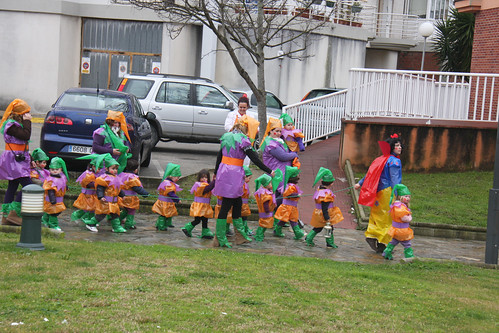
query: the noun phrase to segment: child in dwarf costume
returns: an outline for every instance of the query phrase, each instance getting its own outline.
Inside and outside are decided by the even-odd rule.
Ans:
[[[136,229],[134,216],[137,210],[139,209],[140,205],[139,199],[137,195],[141,195],[143,197],[147,197],[149,194],[143,187],[138,174],[139,161],[132,159],[128,159],[126,168],[122,173],[117,176],[121,178],[122,185],[122,189],[124,196],[118,200],[120,208],[122,208],[122,211],[120,215],[120,222],[125,218],[124,228],[128,230],[131,229]]]
[[[304,151],[305,149],[303,142],[304,135],[301,130],[295,129],[294,121],[288,113],[284,113],[279,117],[282,121],[283,126],[281,134],[289,149],[289,150],[293,152]]]
[[[168,163],[164,173],[163,179],[158,188],[159,196],[152,208],[152,212],[159,214],[158,218],[155,225],[157,230],[163,231],[170,227],[174,227],[172,223],[172,217],[178,215],[175,204],[180,202],[180,198],[175,194],[183,190],[175,183],[181,178],[180,164]]]
[[[107,115],[106,122],[93,132],[93,139],[92,152],[98,154],[104,154],[109,153],[119,164],[118,173],[120,173],[125,169],[127,160],[133,155],[130,152],[131,142],[125,117],[122,111],[117,111],[109,110]]]
[[[244,165],[243,167],[245,175],[245,178],[243,186],[242,202],[241,213],[241,217],[244,225],[245,231],[247,235],[253,235],[252,230],[249,229],[247,222],[248,216],[252,215],[251,214],[251,210],[249,204],[250,191],[249,184],[248,184],[251,180],[252,176],[252,172],[250,168],[248,166]]]
[[[192,230],[200,223],[202,223],[202,232],[200,238],[209,239],[213,239],[214,235],[208,227],[208,219],[213,217],[213,210],[210,204],[211,192],[216,182],[210,180],[210,174],[208,170],[204,169],[197,174],[197,181],[193,186],[190,191],[195,196],[193,202],[190,207],[190,216],[194,217],[194,221],[188,223],[181,229],[187,237],[192,237]]]
[[[95,216],[89,220],[85,220],[86,226],[90,231],[94,232],[98,231],[96,227],[107,215],[112,227],[112,231],[116,233],[123,233],[127,231],[122,227],[119,219],[120,211],[118,200],[118,196],[125,196],[121,190],[122,183],[120,178],[117,176],[118,172],[119,164],[116,160],[112,158],[110,154],[105,154],[104,161],[106,172],[95,179],[97,200],[95,211]]]
[[[278,237],[283,237],[282,228],[286,222],[289,222],[293,230],[295,235],[294,239],[296,240],[300,239],[304,236],[304,232],[300,228],[298,224],[299,216],[297,205],[301,194],[303,193],[298,186],[297,183],[299,179],[298,175],[300,171],[297,167],[286,166],[284,178],[285,189],[282,194],[283,198],[282,204],[278,207],[274,217],[275,219],[279,220],[274,229],[274,235]]]
[[[282,172],[278,169],[276,169],[274,177],[264,174],[259,177],[255,180],[255,188],[257,189],[254,194],[257,203],[259,215],[259,224],[254,237],[256,241],[263,241],[266,229],[272,229],[274,226],[274,210],[276,206],[276,201],[274,193],[274,190],[282,180]]]
[[[30,172],[30,176],[31,180],[34,184],[43,185],[45,179],[49,176],[50,172],[46,168],[49,158],[43,150],[39,148],[36,148],[31,155],[32,166]]]
[[[87,170],[82,173],[77,179],[76,182],[80,184],[82,188],[78,197],[73,204],[73,207],[78,209],[71,214],[71,221],[77,222],[79,220],[85,221],[89,222],[95,214],[94,211],[98,200],[96,194],[95,183],[97,176],[97,171],[100,169],[106,155],[92,154],[76,158],[79,160],[90,160],[87,166]]]
[[[339,208],[334,205],[335,196],[331,190],[333,183],[335,179],[332,173],[329,169],[321,167],[316,176],[313,186],[315,186],[319,180],[321,180],[321,185],[317,189],[314,195],[315,207],[311,221],[311,225],[313,228],[305,239],[308,246],[315,246],[313,240],[316,235],[321,232],[328,222],[332,226],[342,221],[344,218]],[[334,237],[331,232],[331,237],[326,239],[326,247],[337,248],[336,244],[334,242]]]
[[[45,190],[44,205],[44,211],[45,213],[41,221],[50,228],[56,230],[61,231],[58,222],[58,215],[66,209],[63,201],[66,190],[68,176],[65,161],[58,157],[54,157],[49,166],[50,171],[48,176],[43,183],[43,189]]]
[[[412,220],[412,213],[408,206],[411,198],[411,194],[408,188],[402,184],[398,184],[394,186],[391,196],[390,214],[392,221],[392,225],[389,230],[388,233],[392,238],[383,253],[383,257],[389,260],[393,260],[392,252],[395,246],[400,243],[403,245],[405,258],[410,258],[414,257],[413,250],[411,246],[411,241],[414,237],[413,231],[409,226],[409,224]],[[392,202],[395,194],[396,201]]]

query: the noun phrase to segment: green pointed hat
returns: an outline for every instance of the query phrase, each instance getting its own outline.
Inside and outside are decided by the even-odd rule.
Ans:
[[[393,188],[390,199],[390,204],[391,204],[395,196],[400,196],[411,195],[410,191],[409,190],[406,185],[400,184],[396,184]]]
[[[164,173],[163,179],[161,180],[165,180],[168,176],[177,177],[181,177],[180,165],[172,163],[168,163]]]
[[[103,158],[105,167],[109,167],[113,165],[119,165],[117,166],[121,165],[113,158],[111,154],[107,153],[105,153]],[[100,160],[100,157],[99,158]]]
[[[332,173],[329,169],[322,167],[321,166],[316,176],[314,183],[313,182],[313,187],[315,187],[315,186],[319,180],[326,182],[331,182],[335,181],[335,179]]]
[[[39,148],[35,148],[37,149],[34,149],[31,155],[33,160],[36,161],[48,161],[49,159],[49,158],[43,150]]]
[[[282,122],[283,126],[284,126],[290,123],[294,125],[294,121],[290,115],[286,113],[284,113],[278,118],[282,120]]]
[[[90,164],[95,166],[97,170],[101,168],[104,160],[106,158],[106,154],[94,154],[96,153],[92,154],[86,155],[76,158],[78,160],[90,160]]]
[[[272,181],[272,177],[270,175],[266,174],[263,174],[255,180],[255,187],[257,190],[262,186],[266,187]]]
[[[65,161],[62,158],[58,157],[54,157],[51,161],[49,167],[49,169],[56,169],[61,168],[63,171],[67,179],[69,179],[68,175]]]
[[[244,165],[243,167],[245,175],[246,176],[250,176],[252,175],[252,171],[251,170],[248,166]]]
[[[283,180],[283,174],[281,170],[280,169],[276,169],[274,172],[274,176],[272,179],[272,183],[273,191],[275,192],[279,186],[279,185]]]
[[[287,185],[290,178],[298,176],[298,175],[300,171],[297,167],[286,166],[285,173],[284,181],[284,185]]]

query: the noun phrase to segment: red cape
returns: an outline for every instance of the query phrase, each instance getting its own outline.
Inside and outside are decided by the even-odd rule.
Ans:
[[[380,156],[374,160],[370,166],[366,175],[360,191],[358,202],[359,204],[367,206],[372,206],[376,200],[377,189],[381,174],[385,166],[390,155],[390,147],[388,143],[384,141],[377,141],[384,155]]]

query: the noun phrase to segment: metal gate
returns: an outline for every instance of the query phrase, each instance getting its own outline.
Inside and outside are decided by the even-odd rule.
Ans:
[[[88,69],[80,71],[80,87],[87,87],[116,89],[121,79],[120,77],[124,72],[149,73],[153,71],[153,62],[157,63],[161,62],[162,34],[162,23],[93,19],[83,19],[82,54],[82,68],[85,61]]]

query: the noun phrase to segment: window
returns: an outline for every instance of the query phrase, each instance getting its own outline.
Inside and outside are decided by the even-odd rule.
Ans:
[[[127,99],[123,97],[108,96],[100,94],[99,95],[93,94],[67,93],[62,96],[57,105],[59,107],[80,108],[94,110],[110,110],[126,112],[129,110]]]
[[[219,90],[215,88],[210,86],[200,85],[196,85],[197,105],[208,107],[217,108],[224,108],[226,103],[228,100]]]
[[[162,103],[180,104],[185,105],[190,105],[190,84],[186,83],[168,82],[163,82],[160,87],[160,88],[156,97],[156,101]]]
[[[132,100],[133,105],[134,103],[134,108],[135,110],[134,114],[139,117],[143,117],[144,116],[144,112],[142,107],[138,99],[133,97]]]
[[[144,99],[148,94],[150,90],[154,83],[154,81],[149,80],[131,79],[127,79],[127,81],[124,88],[123,87],[123,91],[134,95],[138,98],[140,99]]]

